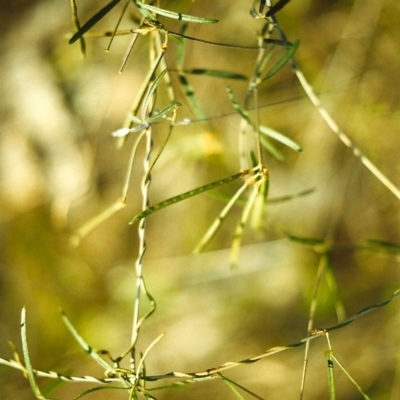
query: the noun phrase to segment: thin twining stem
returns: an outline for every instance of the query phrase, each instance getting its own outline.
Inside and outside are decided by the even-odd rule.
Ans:
[[[227,362],[217,367],[210,368],[199,372],[172,372],[162,375],[141,375],[139,378],[146,381],[155,381],[163,379],[178,378],[183,378],[206,379],[215,376],[222,371],[242,365],[252,364],[262,359],[277,353],[299,347],[310,341],[322,336],[326,336],[326,333],[343,328],[356,320],[377,309],[388,305],[391,301],[400,296],[400,288],[391,296],[380,303],[367,307],[345,320],[337,324],[327,328],[313,330],[310,335],[301,339],[296,342],[287,345],[274,347],[269,349],[263,353],[256,356],[237,361]],[[39,371],[32,369],[32,372],[37,376],[63,380],[73,382],[90,382],[107,384],[113,382],[121,381],[121,376],[117,377],[113,376],[102,379],[89,376],[77,377],[65,376],[53,371]],[[26,372],[26,369],[20,360],[7,360],[0,358],[0,364]],[[120,374],[124,379],[128,381],[133,378],[135,380],[139,379],[135,376],[133,371],[120,369]],[[87,351],[94,351],[89,346]]]

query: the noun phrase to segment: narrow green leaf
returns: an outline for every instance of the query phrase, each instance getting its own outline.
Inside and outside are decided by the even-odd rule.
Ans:
[[[181,106],[181,103],[177,102],[174,102],[160,111],[154,115],[152,116],[147,120],[148,124],[150,124],[159,119],[163,117],[172,111],[176,110],[177,108]]]
[[[110,370],[110,365],[98,355],[98,354],[92,347],[87,344],[85,340],[81,337],[75,328],[69,320],[64,310],[61,310],[61,314],[63,321],[70,332],[75,339],[84,350],[86,352],[100,365],[106,370]]]
[[[176,40],[178,42],[177,49],[176,63],[178,70],[182,70],[184,63],[185,56],[186,52],[186,41],[182,36],[184,36],[185,35],[187,31],[188,25],[187,23],[183,23],[180,31],[180,35],[183,35],[181,36],[173,36]]]
[[[291,235],[289,235],[288,238],[292,241],[297,242],[303,244],[314,246],[316,245],[320,245],[324,244],[324,241],[317,239],[311,238],[299,237]]]
[[[234,108],[242,117],[247,123],[255,129],[253,124],[248,114],[242,107],[238,101],[236,97],[233,93],[231,89],[231,88],[228,87],[226,88],[228,96]]]
[[[98,386],[100,387],[96,387],[88,389],[81,393],[76,397],[75,396],[74,400],[78,400],[92,393],[103,390],[126,390],[128,389],[124,387],[110,386]]]
[[[143,8],[150,11],[163,16],[173,19],[196,23],[202,23],[207,24],[216,23],[219,21],[216,19],[212,19],[193,16],[174,12],[146,4],[140,3],[142,4],[138,4],[138,8]]]
[[[359,392],[364,398],[366,400],[371,400],[369,396],[367,395],[353,378],[333,354],[331,354],[332,359],[334,360],[346,375],[349,379],[356,387]]]
[[[206,115],[202,107],[200,102],[195,94],[193,87],[190,84],[186,77],[186,76],[183,71],[178,72],[179,81],[182,86],[192,111],[196,117],[198,119],[203,120],[201,119],[206,119]]]
[[[34,374],[35,374],[31,363],[30,358],[27,340],[26,325],[26,310],[24,306],[21,313],[21,337],[23,352],[24,360],[29,382],[33,392],[38,399],[47,400],[53,400],[44,396],[43,396],[36,382]]]
[[[229,383],[238,387],[253,397],[259,400],[264,400],[264,399],[248,389],[234,381],[226,377],[221,374],[219,374],[222,378],[224,381],[229,382]]]
[[[264,81],[270,78],[274,75],[292,58],[298,47],[300,43],[300,41],[298,40],[295,42],[290,46],[288,48],[284,54],[277,62],[269,71],[267,74],[262,77],[261,81]]]
[[[259,9],[259,10],[260,15],[263,11],[266,4],[266,0],[261,0],[260,2]]]
[[[367,240],[366,244],[373,249],[396,253],[400,253],[400,245],[389,242],[377,240]]]
[[[184,193],[161,202],[146,209],[140,213],[135,216],[128,224],[132,224],[139,220],[144,218],[153,213],[161,209],[169,206],[186,199],[223,185],[228,183],[239,178],[239,177],[243,176],[243,172],[241,172],[231,176],[215,182],[205,185]]]
[[[113,0],[109,3],[98,12],[91,18],[73,35],[69,41],[69,44],[73,44],[75,42],[79,39],[98,22],[112,10],[121,0]]]
[[[292,195],[289,195],[271,199],[268,199],[268,203],[270,204],[277,203],[290,200],[307,195],[314,192],[316,190],[314,189],[307,189],[305,190],[300,192]]]
[[[258,66],[257,65],[256,77],[259,78],[259,77],[266,66],[271,57],[273,53],[272,49],[271,51],[270,51],[266,54],[265,55],[262,59]]]
[[[228,79],[241,80],[247,80],[248,78],[244,75],[241,74],[228,71],[219,70],[205,69],[185,69],[182,71],[188,74],[199,75],[203,75],[212,77]]]
[[[264,43],[276,45],[278,46],[289,47],[293,44],[292,43],[287,41],[283,40],[268,38],[264,38],[263,41]]]
[[[157,88],[157,87],[161,80],[167,72],[167,68],[165,68],[156,78],[150,85],[149,89],[146,94],[143,100],[142,108],[141,113],[141,117],[142,121],[146,121],[146,113],[148,112],[148,108],[152,97]]]
[[[262,183],[255,200],[251,214],[251,226],[255,233],[261,237],[265,231],[265,223],[266,207],[269,185],[269,179],[265,179]]]
[[[285,158],[283,154],[264,136],[260,136],[260,141],[263,147],[276,159],[281,162],[285,160]]]
[[[266,14],[266,17],[270,17],[275,14],[279,11],[287,4],[291,1],[289,0],[279,0],[277,3],[270,7],[270,8]]]
[[[230,253],[230,266],[232,270],[237,267],[239,260],[239,256],[240,246],[242,239],[245,227],[249,218],[252,209],[256,198],[258,194],[258,188],[253,185],[253,189],[250,195],[242,212],[241,218],[236,227],[233,238]]]
[[[292,149],[298,152],[302,152],[302,148],[295,142],[291,139],[284,135],[268,127],[264,126],[260,126],[260,129],[259,127],[261,133],[270,137]]]
[[[80,24],[78,16],[77,8],[76,4],[76,0],[71,0],[71,7],[73,19],[73,23],[76,30],[77,31],[81,30],[80,29]],[[81,52],[84,58],[86,55],[86,45],[85,41],[83,37],[79,38]]]

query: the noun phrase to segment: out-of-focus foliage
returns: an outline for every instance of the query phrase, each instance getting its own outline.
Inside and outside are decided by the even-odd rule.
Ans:
[[[13,357],[6,340],[18,342],[20,309],[27,306],[28,338],[33,368],[85,375],[102,373],[80,349],[61,322],[59,307],[64,307],[80,333],[96,348],[106,348],[116,356],[129,345],[135,284],[134,265],[137,254],[137,230],[127,224],[140,209],[141,157],[134,165],[127,207],[93,231],[75,248],[69,238],[82,224],[114,202],[122,190],[130,149],[118,149],[111,133],[121,127],[148,67],[145,35],[138,40],[122,74],[117,73],[131,38],[116,37],[109,53],[105,53],[109,38],[87,38],[87,56],[83,60],[78,45],[67,45],[73,33],[69,1],[2,1],[0,55],[0,236],[0,357]],[[285,134],[301,145],[303,152],[298,154],[278,143],[284,162],[266,156],[270,179],[269,199],[314,189],[309,195],[267,205],[265,234],[258,238],[247,228],[236,273],[229,273],[229,245],[242,208],[236,207],[208,248],[211,252],[192,257],[190,253],[224,205],[218,198],[204,194],[149,216],[144,274],[149,288],[159,305],[156,313],[144,324],[139,344],[144,349],[163,331],[166,335],[149,354],[147,368],[155,373],[199,370],[261,353],[269,347],[290,343],[307,335],[308,314],[320,257],[321,243],[287,239],[291,236],[317,239],[330,248],[330,267],[337,283],[338,293],[348,316],[383,299],[399,287],[399,257],[394,246],[376,246],[376,242],[400,244],[399,202],[332,133],[316,113],[288,66],[259,87],[260,123]],[[397,0],[313,1],[292,1],[277,15],[291,41],[301,40],[296,55],[299,64],[338,123],[389,179],[399,186],[400,68],[400,5]],[[189,77],[206,117],[222,117],[192,125],[191,131],[177,127],[153,172],[150,197],[152,204],[239,171],[237,143],[240,120],[226,94],[226,85],[241,99],[246,94],[246,83],[193,74]],[[400,392],[398,348],[399,300],[331,335],[334,353],[372,398],[381,399],[391,392],[394,400]],[[165,2],[164,7],[220,20],[215,26],[189,26],[188,35],[218,42],[256,46],[254,32],[262,28],[261,22],[250,17],[251,2],[239,0],[206,2]],[[298,349],[232,371],[229,376],[267,399],[298,398],[304,350]],[[214,47],[190,41],[184,63],[186,69],[228,70],[244,76],[252,76],[256,53],[249,50]],[[326,341],[313,342],[304,398],[327,398]],[[219,382],[208,382],[188,390],[172,390],[154,395],[160,399],[226,399],[230,391]],[[21,400],[33,398],[27,381],[19,372],[0,366],[1,397]],[[328,282],[321,286],[314,326],[330,326],[336,321],[334,300]],[[355,399],[358,393],[344,375],[336,374],[338,398]],[[98,1],[77,2],[81,21],[85,21],[99,9]],[[62,384],[56,393],[60,399],[76,397],[86,386]],[[166,54],[167,64],[174,65],[176,42],[170,38]],[[119,15],[103,20],[96,29],[112,30]],[[166,28],[178,33],[182,22],[167,20]],[[239,184],[222,189],[219,195],[232,196]],[[165,134],[160,128],[160,138],[155,137],[155,148],[161,147]],[[194,118],[185,102],[182,113]],[[98,392],[92,398],[107,398],[108,393]],[[120,27],[129,28],[133,23],[127,18]],[[114,398],[126,398],[126,394],[113,393]]]

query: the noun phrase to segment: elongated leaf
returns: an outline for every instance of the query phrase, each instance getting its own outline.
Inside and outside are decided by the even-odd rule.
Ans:
[[[264,38],[263,41],[264,43],[276,45],[278,46],[289,47],[293,44],[292,43],[287,41],[276,39],[268,38]]]
[[[232,104],[236,111],[238,111],[238,112],[246,122],[254,128],[254,125],[251,120],[248,114],[242,107],[238,101],[236,97],[233,93],[230,87],[226,88],[228,95],[229,98]]]
[[[273,53],[273,51],[271,50],[265,55],[257,67],[256,76],[258,79],[259,77],[269,61]]]
[[[276,4],[272,6],[266,14],[267,17],[270,17],[275,14],[279,11],[287,4],[291,1],[289,0],[279,0]]]
[[[318,245],[323,245],[324,243],[324,241],[318,239],[301,237],[291,235],[287,237],[292,241],[304,244],[313,246]]]
[[[69,44],[73,44],[75,42],[79,39],[98,22],[114,8],[121,0],[113,0],[109,3],[98,12],[91,18],[73,35],[69,41]]]
[[[362,389],[343,366],[334,355],[335,354],[331,354],[332,359],[333,359],[336,363],[342,370],[350,380],[356,387],[359,392],[364,398],[366,400],[371,400],[370,398]]]
[[[64,310],[61,310],[61,314],[63,321],[68,329],[75,339],[84,350],[86,352],[100,365],[106,370],[106,371],[110,369],[110,365],[98,355],[98,354],[92,347],[87,344],[85,340],[81,337],[75,328],[69,320]]]
[[[196,23],[202,23],[207,24],[216,23],[219,21],[216,19],[212,19],[193,16],[174,12],[146,4],[138,4],[139,8],[143,8],[147,10],[151,11],[159,15],[160,15],[173,19]]]
[[[24,360],[28,377],[29,382],[32,389],[38,399],[49,400],[53,400],[49,398],[42,395],[34,377],[35,373],[32,366],[30,359],[29,351],[27,342],[26,325],[26,310],[24,306],[21,313],[21,337],[23,352]]]
[[[221,374],[219,374],[222,378],[224,381],[228,382],[233,385],[234,385],[249,394],[253,397],[259,400],[264,400],[264,399],[248,389],[234,381],[226,377]]]
[[[179,79],[180,82],[183,88],[183,90],[186,96],[191,109],[198,120],[206,119],[206,115],[201,104],[196,95],[194,89],[190,84],[186,77],[186,76],[183,71],[180,71],[178,75]]]
[[[156,77],[156,78],[151,84],[144,98],[142,106],[141,115],[142,120],[145,121],[146,119],[146,113],[148,110],[149,105],[152,97],[157,88],[157,87],[161,80],[167,72],[169,70],[165,69]]]
[[[186,199],[223,185],[237,179],[243,175],[243,172],[241,172],[231,176],[215,182],[205,185],[184,193],[161,202],[144,210],[144,211],[135,216],[130,222],[129,224],[132,224],[139,220],[144,218],[156,211],[169,206]]]
[[[269,199],[268,198],[268,203],[270,204],[282,202],[290,200],[307,195],[314,192],[316,190],[314,189],[308,189],[292,195],[282,196],[277,198]]]
[[[288,48],[285,53],[278,61],[270,70],[265,76],[263,76],[261,80],[264,81],[270,78],[274,75],[292,58],[298,47],[300,43],[299,39],[290,46]]]
[[[281,162],[285,160],[285,158],[283,154],[264,136],[260,136],[260,141],[262,146],[276,159]]]
[[[203,75],[212,77],[228,79],[243,80],[247,80],[248,78],[244,75],[241,74],[228,71],[219,70],[205,69],[185,69],[182,71],[188,74],[199,75]]]
[[[150,124],[159,119],[163,117],[172,111],[176,110],[177,108],[181,106],[181,103],[177,102],[174,102],[157,113],[149,118],[147,122]]]
[[[73,19],[74,26],[77,32],[78,31],[81,29],[76,5],[76,0],[71,0],[71,7]],[[80,46],[81,52],[84,58],[86,55],[86,45],[85,41],[83,37],[81,37],[79,41],[80,41]]]
[[[259,11],[260,15],[262,13],[266,4],[266,0],[261,0],[260,2]]]
[[[260,126],[260,132],[276,140],[290,148],[298,152],[302,152],[302,148],[295,142],[291,139],[284,135],[272,129],[265,126]]]
[[[181,36],[173,36],[173,38],[175,38],[178,43],[177,48],[176,63],[178,70],[182,70],[183,68],[186,51],[186,45],[187,41],[182,37],[183,36],[185,35],[187,31],[188,25],[187,23],[183,23],[180,31],[180,35],[183,35]]]
[[[373,249],[396,253],[400,254],[400,245],[389,242],[377,240],[367,240],[366,244]]]

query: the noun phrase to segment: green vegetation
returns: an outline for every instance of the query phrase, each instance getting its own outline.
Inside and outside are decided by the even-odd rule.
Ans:
[[[394,1],[336,1],[325,5],[310,1],[215,2],[207,7],[201,2],[116,0],[84,4],[71,0],[73,29],[66,40],[67,9],[58,12],[44,0],[21,18],[19,36],[5,35],[7,55],[0,67],[10,72],[7,95],[17,113],[4,113],[3,164],[3,235],[2,286],[4,305],[1,315],[0,385],[7,398],[72,399],[229,399],[308,399],[331,398],[396,399],[400,392],[398,313],[400,291],[398,266],[400,260],[398,130],[398,28],[399,5]],[[21,63],[19,43],[30,55],[31,63]],[[43,24],[47,12],[64,22]]]

